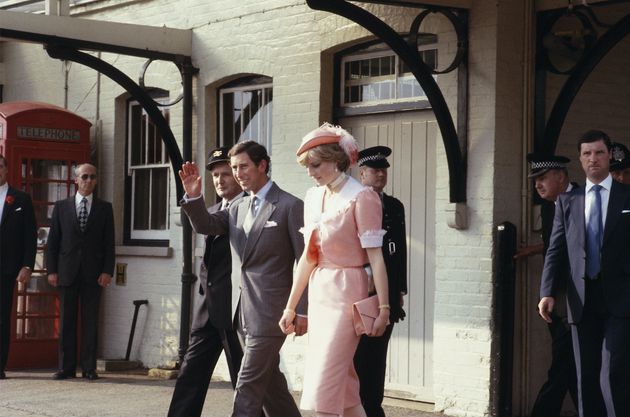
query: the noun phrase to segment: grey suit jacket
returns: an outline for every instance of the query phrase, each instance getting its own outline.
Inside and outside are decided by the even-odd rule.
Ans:
[[[196,232],[211,235],[229,234],[232,256],[232,288],[236,290],[240,287],[240,316],[242,324],[248,335],[255,336],[284,336],[279,327],[278,322],[285,307],[292,286],[294,265],[301,255],[304,248],[304,240],[299,230],[303,225],[303,201],[282,190],[274,183],[263,201],[248,236],[244,231],[243,224],[252,200],[248,195],[230,207],[229,211],[222,211],[211,214],[206,210],[203,198],[182,203],[182,208],[189,218]],[[306,296],[303,296],[297,311],[306,315]],[[236,304],[233,300],[232,311],[236,310]]]
[[[559,196],[554,221],[549,247],[546,254],[540,293],[541,297],[556,295],[558,289],[562,284],[561,279],[568,259],[570,278],[567,287],[568,317],[570,323],[577,323],[581,320],[585,297],[585,191],[585,187],[580,187]],[[604,292],[604,298],[608,309],[615,317],[630,317],[630,187],[613,181],[608,204],[601,254],[601,268],[600,277]]]

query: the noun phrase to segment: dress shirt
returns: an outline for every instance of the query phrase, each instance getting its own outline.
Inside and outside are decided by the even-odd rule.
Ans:
[[[273,183],[269,178],[267,182],[259,191],[255,193],[253,191],[249,193],[253,201],[254,197],[258,198],[257,208],[256,206],[254,216],[257,215],[263,200],[265,200],[268,193]]]
[[[0,186],[0,203],[1,201],[0,208],[0,221],[1,221],[5,204],[9,186],[8,187],[8,183],[5,182],[4,184]]]
[[[84,196],[86,199],[87,199],[86,208],[89,217],[90,210],[92,205],[93,195],[93,194],[86,196],[81,195],[78,191],[75,195],[75,204],[77,216],[79,214],[81,206],[81,202]]]
[[[226,209],[236,200],[242,197],[244,193],[242,192],[241,192],[231,199],[230,200],[222,199],[221,211]],[[189,199],[190,202],[193,199]]]
[[[607,178],[598,184],[602,187],[600,191],[601,202],[602,223],[605,229],[608,204],[613,180],[611,175],[609,174]],[[595,197],[591,190],[595,184],[588,179],[587,178],[585,189],[585,225],[588,224],[589,220],[591,201]]]

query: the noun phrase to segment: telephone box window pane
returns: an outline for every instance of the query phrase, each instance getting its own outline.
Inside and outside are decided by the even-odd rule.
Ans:
[[[27,318],[23,320],[25,324],[24,329],[24,333],[18,334],[19,338],[26,339],[53,339],[57,337],[55,330],[55,318]],[[22,320],[18,320],[18,322],[22,322]]]
[[[135,170],[134,199],[134,209],[133,226],[134,230],[149,230],[149,222],[150,190],[151,192],[150,183],[150,170],[146,169]]]
[[[151,225],[151,229],[156,230],[165,230],[167,227],[166,220],[168,215],[167,210],[167,196],[166,194],[168,177],[168,169],[152,169],[151,171],[153,176],[152,189]]]

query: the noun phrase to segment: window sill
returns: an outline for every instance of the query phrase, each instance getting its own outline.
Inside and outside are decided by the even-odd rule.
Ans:
[[[153,257],[171,257],[173,252],[172,248],[168,247],[160,247],[138,246],[116,246],[115,251],[117,256],[130,256]]]

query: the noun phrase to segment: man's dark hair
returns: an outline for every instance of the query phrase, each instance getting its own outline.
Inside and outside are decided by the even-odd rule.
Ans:
[[[245,152],[257,167],[263,159],[267,162],[266,167],[266,173],[268,174],[270,167],[270,158],[265,147],[257,142],[252,140],[237,143],[231,148],[228,154],[231,157],[241,153]]]
[[[578,153],[582,152],[581,151],[581,145],[585,143],[590,143],[602,140],[606,146],[609,151],[612,147],[612,143],[610,137],[604,132],[600,130],[589,130],[581,136],[577,144]]]
[[[8,162],[6,158],[5,159],[4,155],[0,154],[0,161],[2,161],[4,163],[5,167],[8,166]]]

